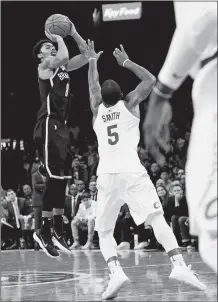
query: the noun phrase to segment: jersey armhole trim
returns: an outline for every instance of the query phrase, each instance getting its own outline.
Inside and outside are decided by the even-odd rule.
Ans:
[[[57,67],[55,71],[51,70],[53,71],[53,75],[52,76],[47,78],[48,79],[42,79],[39,75],[39,65],[38,68],[38,75],[39,79],[43,80],[41,81],[45,80],[43,81],[50,80],[51,81],[55,76],[56,75],[59,68],[58,66],[58,69]]]
[[[132,116],[135,118],[140,121],[140,117],[135,116],[130,110],[126,107],[125,102],[124,100],[120,100],[122,101],[126,111]],[[140,110],[139,113],[140,115]]]

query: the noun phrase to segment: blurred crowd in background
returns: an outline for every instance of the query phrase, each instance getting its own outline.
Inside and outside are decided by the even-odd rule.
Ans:
[[[29,145],[23,151],[2,148],[2,163],[3,161],[1,196],[1,249],[31,249],[40,250],[38,244],[33,241],[33,233],[40,225],[40,221],[33,216],[42,211],[42,193],[46,179],[38,169],[40,162],[35,149]],[[71,249],[99,249],[98,236],[94,230],[95,216],[95,206],[98,201],[97,182],[96,172],[99,159],[97,145],[97,141],[88,139],[81,134],[79,125],[70,128],[71,135],[72,171],[72,178],[67,184],[64,217],[64,224],[66,240]],[[198,239],[189,235],[189,218],[186,198],[185,177],[185,166],[190,134],[190,125],[181,133],[173,121],[170,125],[171,139],[171,149],[167,156],[167,161],[164,167],[160,168],[152,159],[143,145],[138,147],[138,154],[142,164],[148,172],[163,206],[166,221],[171,226],[181,248],[194,250],[198,249]],[[125,204],[121,207],[114,232],[114,236],[119,249],[157,249],[161,251],[162,247],[155,239],[151,226],[145,225],[136,226],[131,216],[128,206]],[[91,239],[87,245],[87,238]]]

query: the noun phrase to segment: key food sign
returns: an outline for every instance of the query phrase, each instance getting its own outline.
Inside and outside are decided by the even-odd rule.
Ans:
[[[126,3],[112,4],[108,4],[102,5],[102,9],[103,21],[109,21],[126,20],[139,19],[141,18],[142,10],[142,3],[140,2],[135,2],[131,3]]]

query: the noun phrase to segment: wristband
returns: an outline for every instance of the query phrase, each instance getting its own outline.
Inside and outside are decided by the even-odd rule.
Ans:
[[[153,89],[154,92],[159,96],[164,98],[165,99],[169,99],[173,96],[171,94],[167,94],[160,91],[157,87],[156,85]]]
[[[91,57],[93,58],[89,58],[88,61],[92,60],[96,60],[97,62],[97,58]]]
[[[131,61],[129,59],[125,59],[127,60],[124,60],[123,65],[124,68],[126,66],[124,66],[127,61]]]

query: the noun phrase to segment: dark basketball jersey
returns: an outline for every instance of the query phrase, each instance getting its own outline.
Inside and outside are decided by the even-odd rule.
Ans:
[[[59,120],[64,121],[67,119],[68,111],[70,104],[70,94],[69,90],[70,80],[69,75],[64,66],[61,66],[55,70],[54,75],[49,79],[43,80],[38,77],[40,96],[42,104],[37,116],[37,119],[40,119],[46,116],[51,116],[56,118]]]

